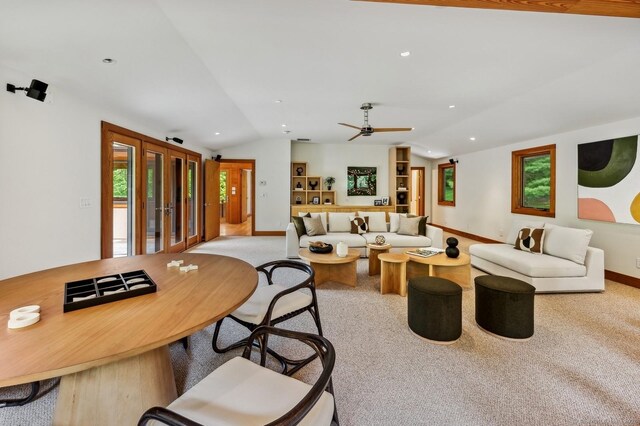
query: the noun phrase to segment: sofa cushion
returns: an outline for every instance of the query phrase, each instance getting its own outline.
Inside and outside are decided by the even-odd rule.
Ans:
[[[396,233],[374,233],[370,232],[362,235],[368,244],[374,244],[376,235],[382,235],[385,239],[385,243],[389,243],[394,247],[429,247],[433,244],[430,238],[423,236],[414,236],[400,235]]]
[[[545,224],[545,240],[543,248],[543,252],[550,255],[563,258],[580,264],[584,264],[587,250],[593,231],[586,229],[579,229],[560,226],[549,224]]]
[[[477,257],[504,267],[529,277],[538,278],[581,277],[586,276],[586,267],[565,259],[545,254],[537,255],[522,251],[514,250],[513,246],[509,244],[472,244],[469,249],[470,254]]]
[[[386,212],[368,212],[358,211],[358,216],[361,217],[369,216],[369,232],[387,232],[386,219]]]
[[[292,219],[292,223],[293,223],[297,233],[298,237],[299,238],[307,233],[304,224],[303,218],[298,216],[299,217],[293,216]],[[311,217],[309,213],[307,213],[307,217]]]
[[[536,228],[543,228],[545,224],[544,222],[535,221],[529,220],[514,220],[511,227],[506,239],[506,243],[514,245],[517,237],[521,229],[525,227]]]
[[[311,236],[324,235],[326,234],[326,230],[323,226],[321,219],[318,217],[303,217],[305,228],[307,232],[307,235]]]
[[[362,235],[346,233],[327,233],[329,234],[318,236],[313,236],[303,235],[299,241],[299,246],[302,248],[308,248],[309,244],[309,241],[321,241],[334,246],[334,252],[338,242],[344,242],[351,248],[361,248],[366,246],[366,241],[363,237],[371,234],[362,234]]]
[[[397,233],[401,235],[406,235],[415,236],[419,235],[419,224],[422,217],[402,217],[402,215],[399,219],[400,224]]]
[[[399,220],[400,216],[406,217],[407,215],[408,214],[400,213],[389,213],[390,221],[390,223],[389,232],[397,233],[399,226]]]
[[[369,225],[368,226],[369,216],[361,217],[356,217],[352,216],[348,219],[350,219],[350,223],[351,227],[350,232],[352,234],[364,234],[368,231]]]
[[[542,254],[545,234],[545,228],[530,228],[526,227],[521,229],[516,239],[514,249],[520,250],[537,254]]]
[[[328,232],[350,232],[351,229],[350,218],[351,217],[355,216],[355,212],[348,213],[344,213],[328,212]]]
[[[309,214],[313,217],[318,217],[321,219],[324,229],[327,230],[328,228],[327,218],[327,214],[326,212],[314,213],[304,212],[300,212],[299,211],[298,216],[303,217]]]

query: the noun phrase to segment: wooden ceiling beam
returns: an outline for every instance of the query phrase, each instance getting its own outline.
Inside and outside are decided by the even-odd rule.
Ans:
[[[353,0],[372,2],[453,7],[491,9],[551,13],[560,13],[617,17],[640,18],[640,0]]]

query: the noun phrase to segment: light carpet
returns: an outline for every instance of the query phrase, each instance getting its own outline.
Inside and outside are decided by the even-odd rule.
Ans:
[[[408,331],[406,316],[406,297],[379,294],[379,277],[369,277],[367,259],[358,262],[358,287],[352,288],[335,283],[320,286],[318,292],[320,313],[325,335],[336,347],[337,359],[333,377],[339,415],[342,425],[415,425],[419,424],[458,425],[640,425],[640,290],[609,281],[601,294],[561,294],[537,295],[535,299],[535,334],[528,342],[511,342],[492,337],[475,325],[473,289],[463,292],[463,335],[454,345],[442,346],[427,343]],[[185,352],[178,343],[170,346],[179,393],[188,389],[225,361],[240,354],[239,350],[223,355],[213,353],[210,346],[213,326],[192,335],[190,350]],[[284,237],[224,237],[199,246],[194,252],[221,254],[242,258],[255,266],[284,256]],[[0,409],[0,425],[45,425],[51,422],[56,394],[55,390],[25,407]],[[223,328],[221,343],[226,344],[246,335],[243,328],[228,321]],[[308,314],[281,324],[289,328],[313,332],[313,323]],[[314,365],[302,371],[299,378],[308,381],[318,373],[318,367]],[[0,399],[18,391],[16,387],[0,390]],[[458,237],[464,252],[471,241]],[[474,269],[473,276],[482,274]]]

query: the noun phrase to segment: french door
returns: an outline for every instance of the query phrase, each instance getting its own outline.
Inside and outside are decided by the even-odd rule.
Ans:
[[[200,241],[201,156],[189,151],[171,149],[171,145],[156,141],[151,142],[142,137],[138,138],[115,131],[103,131],[102,160],[102,258],[145,254],[179,252]]]

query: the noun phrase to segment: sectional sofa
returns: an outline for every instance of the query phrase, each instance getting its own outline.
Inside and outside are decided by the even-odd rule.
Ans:
[[[395,213],[389,213],[389,222],[386,222],[386,212],[359,212],[343,213],[323,212],[321,213],[311,213],[311,217],[319,217],[327,235],[310,236],[305,234],[299,235],[293,223],[289,223],[286,229],[286,257],[291,258],[298,258],[298,252],[300,248],[308,248],[310,241],[321,241],[336,246],[338,242],[344,242],[351,248],[358,249],[362,257],[368,257],[369,251],[367,244],[375,242],[376,236],[380,235],[384,236],[386,242],[392,245],[391,252],[401,252],[409,248],[424,247],[430,247],[443,248],[443,230],[425,223],[424,235],[402,235],[397,233],[401,214]],[[369,230],[364,234],[351,233],[350,219],[356,216],[360,217],[369,216]],[[307,213],[301,212],[299,216],[303,216]]]

